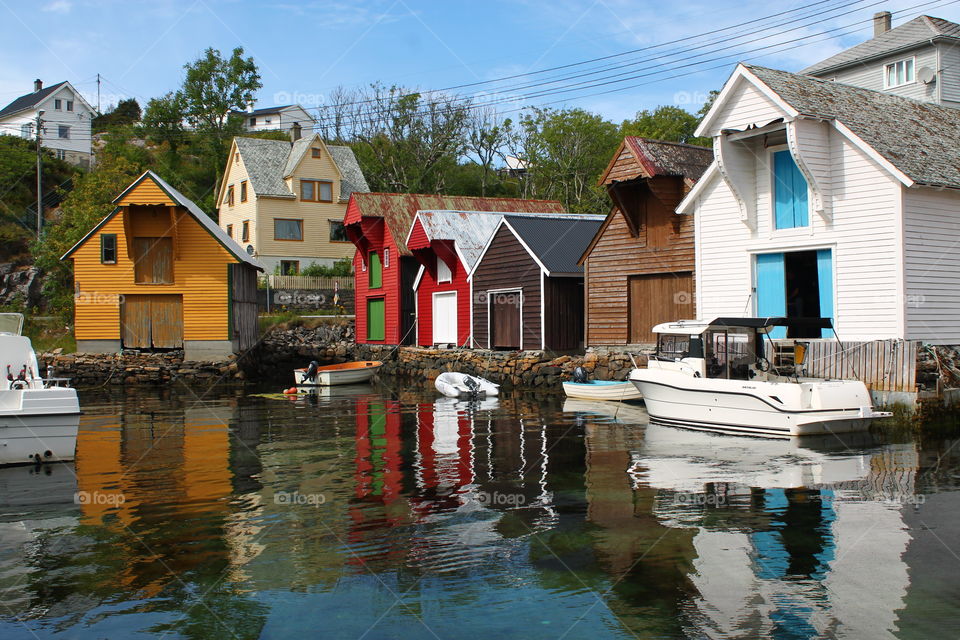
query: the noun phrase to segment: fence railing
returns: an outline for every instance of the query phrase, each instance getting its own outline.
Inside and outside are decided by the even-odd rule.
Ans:
[[[263,275],[260,281],[260,286],[265,288],[268,284],[271,289],[335,289],[335,283],[340,290],[354,289],[354,280],[352,276],[321,277],[313,276],[287,275]]]
[[[805,344],[807,349],[803,367],[806,376],[838,379],[861,380],[872,390],[916,392],[917,357],[920,343],[916,341],[896,340],[883,340],[859,342],[840,342],[828,340],[774,340],[778,348],[792,360],[794,342]]]

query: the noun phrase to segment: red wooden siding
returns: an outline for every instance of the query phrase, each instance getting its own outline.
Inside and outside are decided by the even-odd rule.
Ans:
[[[433,294],[440,292],[457,291],[457,323],[458,345],[470,346],[470,289],[465,268],[456,256],[449,262],[451,273],[451,282],[439,284],[436,281],[436,260],[440,258],[432,251],[425,257],[420,255],[422,250],[414,250],[422,264],[425,260],[430,265],[425,268],[417,290],[417,345],[426,346],[433,345]]]

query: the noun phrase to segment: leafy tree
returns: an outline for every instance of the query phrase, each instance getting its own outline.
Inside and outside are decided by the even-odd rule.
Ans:
[[[521,119],[522,132],[514,134],[521,143],[516,145],[517,156],[527,163],[528,173],[525,179],[528,184],[527,195],[538,198],[559,199],[570,211],[602,214],[610,205],[605,191],[597,186],[596,182],[620,142],[621,136],[615,124],[582,109],[562,109],[535,108]]]
[[[72,272],[69,264],[60,261],[60,257],[81,239],[101,220],[113,210],[112,200],[140,174],[140,168],[126,158],[107,155],[102,158],[96,170],[80,176],[76,181],[74,188],[64,200],[62,206],[62,214],[58,222],[48,227],[41,242],[34,243],[33,248],[37,266],[44,271],[44,293],[54,310],[64,311],[71,308],[72,290]]]
[[[351,276],[353,272],[352,259],[348,258],[343,258],[338,260],[331,266],[320,265],[314,262],[300,270],[300,275],[304,276],[319,277]]]
[[[466,149],[474,158],[481,169],[480,176],[480,196],[486,196],[490,179],[496,180],[497,176],[493,169],[494,162],[498,157],[503,158],[502,150],[506,142],[507,130],[505,125],[509,126],[509,119],[505,122],[501,122],[496,110],[491,107],[487,107],[473,112],[467,121],[467,132],[465,144]]]
[[[119,101],[117,105],[106,113],[96,116],[93,120],[92,125],[94,133],[103,132],[114,126],[131,125],[139,122],[142,116],[140,105],[134,98]]]
[[[668,141],[710,146],[711,142],[709,138],[698,138],[693,135],[701,118],[679,107],[668,105],[658,106],[654,111],[646,110],[639,111],[633,120],[625,120],[621,125],[621,136],[636,136]]]
[[[176,153],[178,146],[184,142],[185,136],[184,122],[186,117],[186,109],[182,94],[175,92],[171,92],[162,97],[149,99],[142,120],[142,130],[149,140],[156,144],[166,144],[171,152]]]
[[[192,63],[185,65],[186,76],[180,91],[184,106],[184,113],[189,123],[199,131],[221,134],[227,130],[231,120],[240,119],[234,112],[241,111],[253,101],[255,92],[262,87],[258,70],[252,57],[243,58],[243,47],[236,47],[229,59],[224,59],[218,49],[208,48],[202,57]]]
[[[701,107],[697,114],[698,118],[698,122],[702,120],[706,115],[710,109],[713,105],[720,92],[719,90],[711,90],[708,95],[707,99]]]

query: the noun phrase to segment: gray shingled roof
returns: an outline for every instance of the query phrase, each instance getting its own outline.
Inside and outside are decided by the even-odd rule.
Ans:
[[[746,68],[795,109],[803,115],[840,121],[877,152],[915,182],[928,185],[960,188],[960,110],[940,106],[854,86],[768,68],[744,64]]]
[[[52,93],[67,83],[67,81],[63,81],[45,88],[37,92],[32,92],[19,97],[0,110],[0,117],[4,117],[35,106]]]
[[[943,19],[924,15],[913,19],[880,35],[803,69],[801,73],[811,75],[817,75],[899,51],[906,50],[927,44],[933,38],[960,38],[960,25]]]
[[[577,262],[603,222],[605,216],[597,216],[591,219],[546,218],[529,216],[513,216],[507,215],[503,217],[550,273],[583,273],[583,268]]]
[[[259,196],[266,196],[295,198],[283,179],[290,175],[310,147],[314,137],[310,136],[299,139],[293,143],[287,141],[240,137],[234,138],[250,179],[253,191]],[[342,146],[327,146],[332,158],[340,170],[342,176],[340,198],[345,201],[354,192],[368,192],[369,188],[351,148]]]
[[[625,141],[637,159],[647,170],[652,175],[662,175],[681,176],[694,181],[698,180],[713,160],[713,150],[709,148],[682,143],[665,141],[632,136],[627,136]]]

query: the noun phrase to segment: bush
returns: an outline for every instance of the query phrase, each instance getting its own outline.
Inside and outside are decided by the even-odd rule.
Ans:
[[[351,276],[353,271],[352,266],[352,260],[348,258],[339,259],[332,267],[313,263],[302,269],[299,275],[317,277],[336,277]]]

